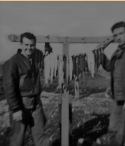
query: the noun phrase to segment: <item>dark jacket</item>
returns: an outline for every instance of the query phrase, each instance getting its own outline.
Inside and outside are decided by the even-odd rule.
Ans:
[[[28,59],[23,55],[19,53],[18,53],[13,56],[7,61],[5,63],[3,67],[3,82],[5,93],[9,106],[10,110],[15,111],[17,111],[21,109],[22,99],[22,97],[33,97],[39,95],[40,95],[41,91],[40,75],[39,70],[39,65],[35,60],[34,54],[32,57],[32,66],[30,63]]]
[[[106,71],[110,71],[111,77],[111,87],[112,95],[113,99],[118,100],[116,101],[125,100],[125,48],[120,49],[119,47],[113,54],[110,60],[109,61],[104,53],[101,60],[103,60],[101,63],[103,67]],[[121,85],[122,91],[121,95],[123,95],[122,97],[118,97],[116,96],[115,98],[114,91],[114,78],[115,64],[116,60],[119,61],[121,60],[122,63],[118,65],[120,65],[119,67],[119,71],[121,74],[121,76],[119,78],[121,82],[121,83],[122,84],[118,85],[119,87]]]

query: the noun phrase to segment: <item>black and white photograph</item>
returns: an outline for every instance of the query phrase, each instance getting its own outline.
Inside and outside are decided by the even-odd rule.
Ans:
[[[125,146],[125,1],[0,1],[0,146]]]

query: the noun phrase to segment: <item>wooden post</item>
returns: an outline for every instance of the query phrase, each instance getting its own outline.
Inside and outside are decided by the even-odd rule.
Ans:
[[[69,54],[69,44],[66,40],[63,44],[63,55],[67,56],[66,57],[66,61],[65,59],[66,62],[64,62],[64,70],[65,68],[64,72],[65,76],[64,83],[64,92],[62,96],[62,100],[60,101],[62,101],[61,116],[61,146],[69,146],[69,91],[67,90],[68,84],[68,78],[69,74],[68,76],[69,72],[67,70],[67,65],[68,57],[67,57]]]
[[[69,146],[69,91],[65,91],[68,89],[64,89],[64,93],[62,97],[62,105],[61,118],[62,116],[61,121],[61,146]]]
[[[59,55],[58,64],[58,80],[59,86],[57,87],[61,88],[61,85],[63,81],[63,60],[61,55]]]

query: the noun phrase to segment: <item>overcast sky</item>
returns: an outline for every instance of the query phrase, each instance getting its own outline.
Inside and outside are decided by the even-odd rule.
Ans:
[[[30,31],[36,35],[42,35],[65,36],[75,36],[73,37],[82,36],[104,36],[111,35],[110,29],[112,25],[116,22],[125,20],[125,1],[119,2],[87,2],[83,1],[79,2],[46,2],[41,1],[35,2],[36,1],[26,2],[10,2],[0,1],[0,62],[10,58],[16,51],[18,46],[19,47],[18,43],[13,43],[7,40],[7,35],[12,34],[20,34],[26,31]],[[109,47],[106,51],[109,58],[116,47],[112,46],[113,47]],[[57,48],[60,53],[61,45],[57,44],[58,45],[52,44],[53,48],[57,51]],[[40,49],[44,49],[44,44],[39,44],[37,45]],[[70,45],[75,49],[77,48],[75,44],[74,46]],[[93,45],[89,45],[93,48],[97,44]],[[80,44],[78,48],[80,48]]]

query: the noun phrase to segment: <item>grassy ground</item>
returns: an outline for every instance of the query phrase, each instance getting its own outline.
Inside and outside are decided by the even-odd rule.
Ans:
[[[110,85],[110,81],[109,78],[106,78],[103,73],[103,75],[99,74],[94,76],[96,77],[93,78],[89,75],[91,74],[86,73],[83,79],[79,79],[80,95],[82,95],[86,97],[88,95],[95,93],[102,92],[106,91],[107,87],[111,86]],[[50,84],[48,87],[43,85],[43,91],[51,92],[55,92],[58,93],[58,90],[56,90],[57,85],[58,87],[57,78],[56,80],[55,78],[54,83]],[[70,93],[74,95],[74,83],[75,83],[73,79],[69,84],[69,87]],[[43,81],[44,83],[44,79],[42,79]]]

